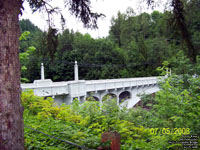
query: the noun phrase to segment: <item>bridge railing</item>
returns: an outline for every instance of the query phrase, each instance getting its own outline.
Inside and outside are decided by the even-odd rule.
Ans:
[[[67,82],[51,82],[48,84],[45,83],[45,84],[42,83],[42,79],[39,84],[36,82],[29,84],[21,84],[22,91],[25,91],[27,89],[32,89],[34,90],[34,94],[38,96],[47,96],[64,95],[69,94],[68,86]]]
[[[117,79],[101,80],[96,80],[86,81],[87,92],[88,91],[95,91],[111,89],[122,88],[130,87],[134,87],[144,85],[157,84],[158,80],[158,78],[156,77],[145,77],[143,78],[137,78],[121,79]]]
[[[35,80],[34,83],[30,84],[22,84],[21,86],[23,91],[26,89],[32,89],[34,90],[34,94],[40,96],[50,96],[61,95],[65,95],[69,94],[74,95],[74,93],[79,93],[75,95],[85,95],[87,91],[88,92],[104,90],[132,87],[142,86],[147,85],[153,85],[157,84],[158,80],[159,80],[158,77],[142,77],[138,78],[114,79],[98,80],[94,80],[86,81],[85,80],[62,82],[53,82],[49,79],[41,80]]]

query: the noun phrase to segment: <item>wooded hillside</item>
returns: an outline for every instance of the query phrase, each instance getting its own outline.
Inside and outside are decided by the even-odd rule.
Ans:
[[[26,40],[22,40],[20,44],[20,52],[26,52],[29,46],[33,46],[36,48],[29,56],[26,62],[23,62],[22,65],[28,66],[26,72],[22,72],[22,77],[27,79],[31,82],[36,79],[40,79],[40,63],[44,62],[46,78],[50,78],[54,81],[60,81],[73,80],[73,69],[74,61],[78,60],[80,79],[95,79],[118,78],[145,76],[156,76],[160,73],[155,69],[160,66],[161,66],[164,61],[168,61],[168,67],[172,68],[172,72],[180,74],[186,73],[193,74],[198,73],[199,70],[195,69],[190,61],[188,53],[189,50],[181,35],[173,26],[170,22],[172,14],[167,11],[163,13],[156,11],[152,12],[151,14],[143,13],[139,15],[135,15],[134,11],[128,7],[127,12],[123,13],[119,12],[111,21],[111,25],[108,37],[96,39],[92,38],[88,33],[84,35],[78,32],[71,31],[67,29],[61,33],[57,33],[57,31],[53,31],[55,36],[52,42],[55,46],[55,48],[49,52],[47,33],[40,30],[28,20],[24,20],[20,21],[21,31],[30,31],[30,34]],[[186,23],[191,35],[191,39],[195,49],[198,53],[198,60],[200,52],[200,31],[199,18],[200,14],[197,3],[196,1],[191,1],[186,4],[187,13],[186,14]]]

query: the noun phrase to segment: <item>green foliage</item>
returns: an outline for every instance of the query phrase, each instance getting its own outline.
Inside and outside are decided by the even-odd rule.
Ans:
[[[172,73],[179,74],[187,73],[192,74],[199,74],[199,65],[195,68],[188,56],[186,45],[181,39],[180,36],[174,36],[173,31],[175,30],[169,26],[168,21],[172,14],[167,11],[163,13],[155,11],[150,14],[144,13],[136,15],[132,9],[129,7],[125,13],[118,12],[117,16],[112,18],[109,36],[104,38],[94,39],[88,34],[84,35],[78,32],[74,32],[67,29],[61,33],[57,33],[56,30],[50,30],[53,35],[55,35],[54,38],[45,38],[47,33],[41,31],[28,20],[22,20],[20,23],[22,31],[29,31],[31,32],[26,41],[20,41],[20,51],[25,52],[29,46],[33,46],[37,49],[26,62],[28,67],[27,67],[26,72],[22,72],[23,78],[27,78],[31,82],[37,78],[39,78],[40,70],[40,64],[43,63],[46,69],[45,72],[46,78],[50,78],[54,81],[62,81],[73,80],[73,62],[77,59],[79,67],[79,75],[80,79],[92,80],[96,79],[117,78],[125,78],[143,76],[157,76],[163,73],[162,68],[158,72],[157,68],[164,62],[170,63],[167,67],[172,69]],[[192,12],[189,8],[193,8],[198,15],[198,10],[196,6],[196,0],[184,4],[187,9],[188,27],[191,32],[191,39],[195,46],[196,51],[200,48],[199,41],[199,32],[198,21],[199,17]],[[197,64],[199,64],[199,56],[197,56]],[[55,45],[48,48],[51,44]],[[52,62],[52,57],[55,60]],[[49,56],[49,50],[51,51]],[[198,55],[200,54],[198,50]]]
[[[30,33],[29,31],[24,31],[20,36],[19,40],[21,41],[22,40],[27,40],[27,36],[31,34]]]
[[[157,104],[153,106],[154,110],[159,115],[158,119],[163,120],[166,122],[160,121],[159,122],[164,125],[168,124],[168,127],[174,128],[178,127],[183,128],[189,128],[191,129],[191,133],[196,134],[200,134],[199,129],[200,124],[199,119],[200,113],[200,96],[199,98],[200,92],[199,86],[200,84],[200,78],[194,78],[190,76],[186,77],[180,76],[173,76],[171,77],[166,79],[166,81],[161,87],[161,91],[158,92],[155,99]],[[189,84],[187,83],[185,82],[189,82]]]
[[[21,52],[19,55],[21,66],[21,72],[22,74],[26,72],[27,70],[27,63],[29,59],[29,56],[37,49],[33,46],[30,46],[30,48],[29,46],[25,52]],[[19,39],[20,41],[27,40],[28,35],[30,35],[30,32],[28,31],[24,31],[21,35]],[[21,80],[22,84],[24,82],[29,82],[29,80],[22,75]]]
[[[73,101],[73,105],[58,105],[54,103],[52,98],[43,98],[35,96],[31,91],[22,92],[22,103],[25,109],[24,114],[24,124],[36,129],[59,138],[68,140],[90,148],[96,148],[101,145],[100,140],[102,133],[106,131],[116,131],[120,133],[121,137],[121,149],[155,150],[160,149],[162,150],[169,149],[175,150],[183,148],[180,144],[169,144],[168,141],[173,140],[177,140],[181,137],[177,135],[150,134],[149,129],[154,128],[162,129],[163,128],[189,128],[190,134],[200,134],[199,129],[200,123],[199,119],[200,105],[200,80],[198,76],[200,73],[200,57],[197,55],[197,64],[192,64],[188,56],[186,45],[179,36],[172,35],[174,29],[170,28],[167,23],[171,13],[167,11],[163,13],[155,11],[150,14],[144,13],[137,16],[130,7],[126,13],[119,12],[116,17],[112,17],[110,32],[108,37],[100,39],[94,39],[88,34],[75,33],[67,29],[58,34],[55,31],[51,32],[57,36],[52,40],[57,45],[52,50],[51,57],[54,53],[54,62],[51,61],[49,56],[45,55],[48,51],[48,46],[42,43],[47,42],[43,35],[46,35],[28,20],[23,20],[20,22],[21,30],[31,32],[25,32],[20,38],[20,60],[22,64],[22,80],[25,82],[31,82],[39,77],[40,67],[40,63],[43,62],[46,68],[45,73],[46,77],[58,81],[73,80],[73,65],[74,60],[78,60],[80,78],[89,80],[115,78],[124,78],[142,76],[149,76],[166,75],[166,71],[172,68],[172,76],[167,78],[159,84],[161,90],[154,96],[150,96],[142,95],[142,100],[141,107],[137,107],[132,109],[123,108],[119,108],[116,103],[116,99],[108,95],[104,97],[102,105],[91,97],[81,105],[77,99]],[[27,149],[77,149],[75,147],[43,135],[25,127],[25,139]],[[198,50],[200,46],[199,41],[199,10],[197,6],[197,0],[189,1],[185,4],[187,12],[186,19],[194,47]]]
[[[29,58],[29,56],[37,49],[33,46],[32,46],[28,47],[29,48],[25,51],[27,52],[20,53],[20,56],[19,54],[21,65],[23,65],[22,67],[26,68],[24,65],[25,65]],[[22,69],[23,72],[23,68]]]
[[[200,56],[196,57],[197,63],[193,64],[189,58],[190,54],[185,44],[180,36],[173,36],[174,29],[167,24],[169,18],[172,14],[169,12],[162,13],[155,11],[150,14],[144,13],[137,15],[129,7],[125,13],[118,12],[117,16],[112,18],[109,36],[105,38],[98,39],[94,39],[88,34],[75,33],[67,29],[61,33],[57,33],[56,30],[50,30],[54,37],[45,38],[46,33],[42,31],[28,20],[20,20],[20,26],[23,33],[20,38],[20,59],[22,66],[22,76],[21,81],[26,82],[31,82],[39,77],[40,69],[40,63],[43,62],[46,68],[45,73],[46,77],[58,81],[73,80],[73,63],[76,59],[79,64],[79,74],[81,79],[93,79],[124,78],[142,76],[149,76],[166,75],[166,71],[172,68],[172,75],[160,83],[160,91],[153,96],[142,95],[142,100],[141,105],[132,109],[123,108],[119,108],[116,103],[116,99],[109,95],[105,96],[102,105],[92,97],[82,104],[75,98],[72,105],[58,105],[54,103],[52,98],[43,98],[34,96],[32,91],[27,91],[22,93],[21,97],[24,110],[24,123],[33,128],[63,140],[68,140],[83,146],[94,149],[101,145],[101,134],[107,131],[116,131],[120,133],[121,137],[121,150],[131,149],[144,150],[167,150],[165,149],[175,150],[184,148],[179,144],[169,144],[168,141],[180,139],[180,135],[162,134],[151,134],[150,129],[155,128],[161,129],[166,128],[172,129],[177,128],[188,128],[191,134],[200,134],[200,122],[199,118],[200,114],[200,79],[198,75],[200,74]],[[36,132],[25,126],[25,145],[27,149],[78,149],[78,148]],[[200,48],[199,16],[198,0],[193,0],[184,3],[187,12],[185,15],[186,23],[191,34],[191,40],[198,55],[200,54],[199,48]],[[46,55],[49,49],[47,42],[53,44],[50,55]],[[50,56],[54,56],[54,62],[52,62]]]
[[[160,73],[161,76],[167,75],[165,74],[170,73],[166,71],[169,71],[168,65],[170,64],[166,61],[165,61],[161,64],[164,66],[160,67],[159,66],[156,70]]]
[[[180,149],[181,145],[167,143],[170,140],[178,140],[179,136],[175,135],[161,134],[159,133],[151,135],[150,128],[161,128],[165,127],[172,128],[190,128],[190,132],[194,134],[198,134],[199,121],[198,123],[199,109],[199,91],[198,87],[200,80],[190,78],[189,81],[193,83],[191,87],[188,90],[179,88],[184,83],[179,79],[180,83],[175,81],[174,77],[170,77],[166,82],[162,84],[161,91],[157,93],[155,99],[156,103],[149,112],[139,108],[135,109],[118,108],[115,99],[106,101],[101,105],[96,101],[87,101],[82,104],[80,104],[78,100],[74,100],[72,105],[58,105],[54,103],[52,98],[47,98],[45,99],[40,97],[34,96],[32,90],[23,92],[21,97],[23,106],[25,108],[24,113],[24,123],[26,125],[50,135],[54,136],[60,139],[68,140],[83,146],[91,148],[96,148],[101,145],[101,134],[107,131],[116,131],[120,133],[121,137],[121,149],[138,149],[144,150],[165,149],[169,147],[172,149]],[[65,143],[36,132],[25,126],[25,140],[27,149],[60,149],[64,148],[69,149],[77,149],[74,147]],[[174,85],[179,85],[177,89]],[[178,109],[176,107],[178,106],[182,106]],[[192,96],[190,92],[194,93]],[[193,120],[188,118],[193,118]]]
[[[173,73],[178,74],[189,74],[191,75],[200,74],[199,67],[200,69],[200,58],[198,55],[197,59],[197,63],[195,64],[191,63],[189,59],[185,56],[183,51],[178,51],[178,53],[169,59],[169,62],[172,67],[172,69]]]

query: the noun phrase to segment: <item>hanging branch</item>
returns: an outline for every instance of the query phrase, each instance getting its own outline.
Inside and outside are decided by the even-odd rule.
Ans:
[[[45,10],[48,16],[48,25],[49,27],[48,32],[45,39],[46,39],[46,42],[43,43],[47,46],[42,46],[48,48],[48,53],[52,59],[53,61],[53,57],[56,51],[58,43],[58,34],[57,36],[58,31],[57,29],[53,27],[53,16],[51,16],[55,13],[60,15],[61,17],[61,21],[62,29],[64,29],[65,20],[60,9],[57,7],[52,7],[48,2],[51,2],[51,0],[50,0],[47,2],[46,0],[27,0],[29,4],[33,11],[34,12],[38,10],[40,11]],[[103,14],[95,13],[91,11],[90,2],[90,0],[65,0],[65,7],[69,6],[69,10],[75,17],[80,19],[83,22],[84,26],[85,27],[95,29],[97,28],[97,19],[100,17],[104,16]]]
[[[97,23],[97,19],[100,17],[104,17],[106,16],[100,13],[95,13],[91,11],[90,2],[90,0],[65,0],[65,7],[69,6],[69,10],[73,16],[74,14],[76,18],[80,18],[81,22],[83,22],[84,26],[84,27],[89,28],[95,29],[98,28]]]
[[[188,50],[187,54],[189,57],[192,63],[196,63],[196,59],[197,53],[196,49],[195,49],[193,44],[191,40],[191,36],[189,30],[188,32],[188,28],[186,24],[185,18],[185,14],[183,2],[180,0],[172,0],[173,13],[172,18],[170,24],[171,22],[172,27],[180,32],[182,38],[185,42],[187,46]]]
[[[172,0],[171,2],[172,12],[172,16],[169,21],[169,25],[175,30],[179,32],[175,32],[180,34],[182,39],[185,41],[187,48],[188,49],[187,54],[190,59],[190,60],[192,63],[196,63],[197,50],[195,48],[192,41],[191,42],[191,37],[190,33],[186,24],[185,15],[184,5],[182,1],[180,0]],[[155,0],[146,0],[146,2],[148,5],[149,6],[154,4],[155,2]]]

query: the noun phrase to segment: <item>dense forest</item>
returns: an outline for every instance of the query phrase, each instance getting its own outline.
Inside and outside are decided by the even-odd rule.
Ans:
[[[142,102],[132,109],[117,106],[115,99],[111,100],[106,100],[100,107],[99,103],[90,99],[80,105],[78,100],[74,100],[72,105],[58,105],[54,103],[52,98],[43,98],[34,96],[32,91],[27,91],[22,93],[21,98],[24,109],[25,139],[25,145],[27,149],[78,149],[78,146],[67,144],[61,140],[68,140],[88,148],[93,149],[108,146],[101,143],[101,134],[107,131],[117,131],[121,136],[121,149],[124,150],[180,150],[184,149],[183,143],[169,143],[169,141],[179,141],[185,135],[200,135],[200,76],[200,9],[199,0],[192,0],[184,3],[185,13],[185,24],[189,41],[183,35],[179,29],[174,26],[172,13],[169,11],[162,12],[154,11],[150,14],[144,13],[137,15],[132,8],[127,8],[126,12],[119,12],[112,19],[108,37],[94,39],[88,34],[83,34],[66,29],[62,33],[50,28],[49,32],[53,34],[54,38],[49,38],[49,34],[41,30],[28,20],[21,20],[20,25],[22,34],[20,38],[20,56],[22,75],[22,82],[32,82],[37,79],[40,79],[40,65],[43,61],[45,68],[45,77],[54,81],[64,81],[73,80],[74,74],[74,61],[78,60],[80,79],[90,80],[99,79],[126,78],[148,76],[156,76],[165,75],[167,70],[172,69],[172,75],[159,83],[160,91],[153,95],[141,95]],[[200,148],[200,138],[196,138],[194,146],[194,150]],[[195,52],[196,61],[190,57],[191,47]],[[44,134],[53,136],[58,138],[53,138]]]
[[[54,81],[62,81],[73,80],[73,69],[74,61],[78,60],[80,79],[90,79],[120,78],[146,76],[156,76],[160,73],[155,69],[160,66],[161,66],[164,61],[168,61],[168,67],[170,67],[174,73],[180,74],[187,73],[194,74],[198,71],[190,60],[189,53],[190,51],[181,35],[170,23],[171,13],[167,11],[163,13],[156,11],[152,12],[151,14],[143,13],[139,15],[135,15],[134,11],[129,7],[125,13],[118,12],[116,16],[112,18],[111,25],[108,37],[96,39],[92,38],[88,33],[84,35],[78,32],[71,31],[67,29],[60,33],[55,30],[51,32],[56,36],[49,41],[48,38],[47,33],[42,31],[28,20],[21,20],[20,25],[22,33],[29,30],[30,34],[26,38],[21,40],[20,47],[22,58],[21,62],[26,70],[22,72],[22,77],[27,78],[29,82],[40,78],[40,63],[44,62],[46,78],[52,79]],[[192,43],[199,56],[200,52],[200,31],[199,18],[200,14],[198,6],[193,0],[190,5],[188,2],[186,9],[188,9],[186,16],[187,26],[190,32]],[[199,57],[197,59],[199,62]]]

